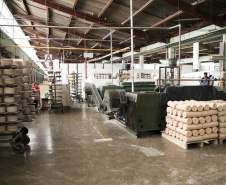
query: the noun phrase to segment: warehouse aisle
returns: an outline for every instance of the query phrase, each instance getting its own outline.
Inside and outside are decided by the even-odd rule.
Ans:
[[[33,123],[26,124],[30,130],[29,135],[31,139],[30,147],[24,155],[16,155],[9,146],[0,145],[0,184],[9,185],[20,185],[29,184],[42,185],[46,184],[63,185],[112,184],[214,184],[222,184],[226,182],[226,154],[225,145],[211,145],[200,148],[196,146],[188,150],[184,150],[164,139],[159,134],[150,134],[146,137],[139,139],[135,139],[118,127],[113,121],[107,120],[93,108],[87,108],[85,104],[76,104],[76,107],[67,113],[53,114],[49,115],[48,112],[42,112]]]

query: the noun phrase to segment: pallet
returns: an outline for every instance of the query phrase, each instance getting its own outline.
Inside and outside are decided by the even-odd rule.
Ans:
[[[189,142],[187,143],[178,139],[167,134],[163,132],[162,133],[162,137],[168,140],[184,149],[188,149],[188,145],[195,144],[201,147],[204,147],[204,144],[210,144],[208,143],[213,142],[213,144],[218,144],[218,140],[217,138],[209,139],[204,140],[200,141]]]
[[[220,139],[219,140],[219,144],[224,144],[224,142],[226,139],[226,138],[222,138]]]

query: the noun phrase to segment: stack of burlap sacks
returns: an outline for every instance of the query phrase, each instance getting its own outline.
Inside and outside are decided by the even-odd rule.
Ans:
[[[186,142],[201,141],[207,139],[222,138],[226,138],[226,104],[223,100],[203,101],[197,101],[191,100],[189,101],[169,101],[167,109],[167,117],[166,121],[167,123],[165,131],[167,135],[168,134],[181,140],[182,141]]]

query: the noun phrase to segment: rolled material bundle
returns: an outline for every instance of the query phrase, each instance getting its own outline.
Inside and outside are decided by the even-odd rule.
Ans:
[[[202,124],[203,128],[216,127],[218,126],[218,122],[212,122],[208,123]]]
[[[6,108],[7,112],[17,112],[17,106],[7,106]]]
[[[17,131],[18,129],[18,128],[17,124],[11,124],[7,126],[7,130],[10,131]]]
[[[22,75],[29,75],[29,73],[30,69],[28,68],[22,68]]]
[[[15,88],[7,87],[5,87],[4,90],[4,94],[14,94],[15,92]]]
[[[16,77],[15,80],[16,85],[17,84],[21,84],[22,82],[22,78],[20,77]]]
[[[15,97],[14,96],[10,97],[11,96],[8,96],[4,97],[4,102],[7,103],[14,103],[15,101]]]
[[[226,111],[221,111],[223,112],[218,112],[218,116],[226,116]]]
[[[204,129],[200,129],[199,131],[199,135],[203,136],[205,134],[205,130]]]
[[[190,131],[186,131],[177,127],[176,129],[176,133],[177,132],[187,137],[191,137],[192,136],[192,132]]]
[[[178,111],[177,113],[178,117],[183,117],[183,111]]]
[[[21,102],[19,104],[18,102],[17,109],[20,110],[24,107],[23,106]]]
[[[4,78],[4,83],[7,84],[11,84],[9,85],[14,84],[15,84],[15,78]]]
[[[212,133],[210,134],[205,134],[201,137],[204,139],[211,139],[219,137],[218,136],[218,134]]]
[[[218,128],[217,127],[213,127],[212,130],[212,132],[216,134],[217,132],[218,134]]]
[[[5,111],[5,107],[3,106],[1,107],[0,108],[0,113],[4,113]]]
[[[211,134],[212,133],[212,129],[210,128],[206,128],[205,130],[206,134]]]
[[[219,131],[219,133],[224,134],[226,134],[226,128],[220,128]]]
[[[212,117],[211,115],[211,119],[214,123],[215,122],[218,120],[218,116],[214,115]]]
[[[176,129],[177,128],[168,124],[165,126],[171,130],[174,130],[175,132]]]
[[[29,99],[31,95],[31,91],[24,91],[22,96],[27,99]]]
[[[193,124],[198,124],[199,122],[199,118],[193,118],[192,120]]]
[[[17,76],[21,76],[22,74],[22,70],[20,69],[15,69],[15,75]]]
[[[30,81],[30,77],[29,76],[26,76],[22,77],[22,82],[25,83],[29,83]]]
[[[24,112],[25,116],[26,115],[30,114],[30,108],[28,107],[26,107],[23,112]]]
[[[178,127],[179,122],[175,120],[173,122],[173,126]],[[35,111],[35,110],[34,109],[34,111]]]
[[[177,112],[179,112],[175,109],[173,109],[173,115],[176,116],[177,116]]]
[[[183,129],[183,124],[184,123],[180,122],[179,121],[178,128]]]
[[[218,111],[216,110],[210,110],[208,111],[202,111],[201,114],[200,118],[202,116],[203,117],[207,116],[218,115]]]
[[[22,102],[22,106],[25,107],[27,106],[27,99],[24,99],[20,102]]]
[[[166,134],[170,133],[169,132],[169,128],[166,128],[165,131]]]
[[[22,64],[20,61],[13,61],[13,65],[16,66],[20,67]]]
[[[15,99],[15,102],[20,102],[21,98],[21,95],[14,95]]]
[[[192,119],[190,118],[184,118],[176,117],[176,120],[183,123],[188,124],[192,124]]]
[[[23,67],[28,67],[29,63],[28,61],[23,61],[22,64]]]
[[[24,117],[23,113],[22,112],[18,112],[17,116],[19,120],[20,119],[23,119]]]
[[[13,61],[8,59],[6,60],[1,60],[1,65],[4,66],[12,66],[13,62]]]
[[[35,110],[35,105],[32,105],[30,106],[31,112],[35,112],[36,108]]]
[[[226,122],[219,122],[219,127],[222,128],[226,127]]]
[[[6,75],[15,75],[15,70],[13,69],[3,69],[3,74]]]
[[[202,116],[202,112],[184,112],[183,115],[184,118],[190,118],[201,117]]]
[[[0,125],[0,131],[3,132],[7,130],[7,127],[4,125]]]
[[[225,139],[226,138],[226,134],[219,133],[219,139]]]
[[[192,125],[194,124],[189,125],[187,124],[183,124],[183,130],[187,130],[185,131],[189,130],[193,130],[202,129],[203,127],[203,125],[202,124]]]
[[[17,93],[21,93],[22,91],[22,86],[18,86],[16,87],[15,88],[15,92]]]
[[[202,124],[206,122],[204,121],[206,121],[204,117],[200,117],[199,120],[199,122]]]
[[[211,117],[210,116],[206,116],[205,118],[205,122],[209,123],[210,121],[211,123]]]
[[[182,104],[178,104],[176,107],[176,109],[184,111],[189,112],[193,109],[192,108],[190,105]]]
[[[199,131],[197,130],[192,130],[192,135],[196,137],[197,136],[199,135]]]
[[[14,122],[18,121],[18,117],[15,115],[11,115],[7,116],[7,121],[10,122]]]
[[[2,123],[6,122],[6,117],[4,116],[0,116],[0,123]]]
[[[172,136],[172,130],[169,129],[169,135]]]
[[[192,111],[194,111],[194,112],[198,110],[198,107],[194,104],[190,107],[192,107]]]

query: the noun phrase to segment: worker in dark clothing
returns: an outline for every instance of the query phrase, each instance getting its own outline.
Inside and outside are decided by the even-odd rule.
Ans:
[[[208,86],[209,86],[209,81],[207,80],[211,78],[207,77],[207,71],[206,73],[205,71],[204,76],[201,81],[201,85]]]

